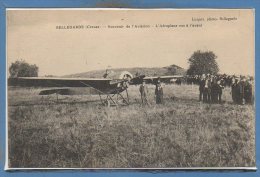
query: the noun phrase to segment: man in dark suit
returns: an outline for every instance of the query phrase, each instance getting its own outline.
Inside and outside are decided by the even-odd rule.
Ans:
[[[156,103],[157,104],[162,104],[163,102],[163,89],[161,85],[160,81],[159,79],[156,85],[155,91]]]

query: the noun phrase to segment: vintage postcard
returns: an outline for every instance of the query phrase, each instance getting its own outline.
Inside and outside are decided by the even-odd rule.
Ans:
[[[6,170],[23,169],[156,169],[256,169],[255,154],[255,44],[254,9],[85,9],[7,9],[7,67],[7,151]]]

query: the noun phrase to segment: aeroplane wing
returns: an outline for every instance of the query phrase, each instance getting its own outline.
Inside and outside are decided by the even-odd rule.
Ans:
[[[56,78],[52,77],[48,78],[44,77],[20,77],[16,78],[9,78],[8,81],[8,85],[10,86],[29,87],[93,87],[98,88],[103,87],[107,87],[110,85],[111,79],[107,79],[85,78]]]
[[[142,79],[146,81],[146,83],[155,84],[159,81],[157,80],[159,80],[164,83],[169,83],[174,82],[178,79],[180,79],[184,77],[181,75],[171,75],[167,76],[155,76],[149,77],[150,76],[146,77],[145,77]]]
[[[131,84],[139,84],[135,81],[139,80],[143,80],[141,79],[145,76],[139,76],[131,79],[130,80],[126,79],[118,79],[96,78],[66,78],[44,77],[25,77],[9,78],[8,81],[8,86],[23,87],[38,87],[43,88],[46,90],[41,91],[39,95],[46,95],[53,94],[55,93],[68,95],[78,93],[78,89],[72,89],[71,87],[75,88],[78,87],[90,87],[96,90],[97,92],[95,93],[107,94],[111,94],[122,91],[126,88],[122,88],[122,83],[127,82]],[[51,88],[49,89],[45,89],[47,88]]]

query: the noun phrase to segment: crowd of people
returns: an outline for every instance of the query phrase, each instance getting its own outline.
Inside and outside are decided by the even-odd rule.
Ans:
[[[231,85],[232,91],[232,98],[234,102],[234,103],[241,104],[253,104],[254,100],[253,93],[253,80],[249,78],[241,77],[243,78],[234,78],[232,81],[232,87]]]
[[[230,87],[231,91],[232,99],[235,104],[252,104],[254,100],[253,91],[253,77],[237,76],[221,75],[201,74],[203,75],[188,76],[184,77],[184,79],[182,83],[186,82],[188,84],[195,84],[199,85],[199,101],[206,103],[222,103],[222,92],[225,87]],[[163,88],[159,79],[156,84],[155,91],[155,99],[157,105],[163,103]],[[148,89],[144,80],[139,89],[141,96],[142,104],[149,104],[147,99]]]
[[[211,75],[211,77],[213,77],[217,80],[222,80],[224,85],[223,85],[224,87],[228,86],[231,87],[233,78],[235,78],[239,76],[231,75],[222,74],[218,74],[216,75]],[[184,77],[184,81],[188,84],[198,84],[198,86],[203,76],[205,76],[205,74],[201,74],[203,75],[187,75]],[[208,73],[207,75],[209,75]]]
[[[199,100],[204,102],[211,103],[221,103],[222,101],[222,90],[226,87],[231,87],[231,93],[233,102],[237,104],[252,104],[253,102],[253,78],[251,77],[239,76],[232,75],[234,76],[224,75],[212,75],[208,74],[206,75],[204,74],[200,76],[196,75],[196,76],[186,76],[187,84],[198,84],[199,86]]]
[[[209,103],[221,103],[222,99],[222,89],[224,88],[222,80],[218,80],[210,75],[204,76],[206,75],[202,75],[202,76],[199,82],[199,101],[201,101]]]

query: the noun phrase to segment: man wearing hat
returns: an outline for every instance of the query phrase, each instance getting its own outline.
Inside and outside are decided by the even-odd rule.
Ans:
[[[145,80],[143,80],[142,84],[141,84],[139,89],[141,96],[142,104],[144,104],[145,106],[145,104],[149,105],[147,97],[148,95],[148,88],[145,82]]]
[[[163,102],[163,89],[161,85],[160,78],[159,78],[157,82],[155,90],[156,104],[162,104]]]

